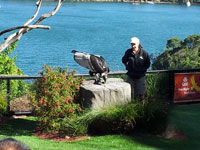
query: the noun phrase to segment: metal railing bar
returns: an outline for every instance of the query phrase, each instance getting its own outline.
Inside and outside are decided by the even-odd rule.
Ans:
[[[2,80],[13,79],[11,80],[20,79],[38,79],[43,77],[41,76],[35,76],[21,75],[0,75],[0,79]]]
[[[158,73],[183,73],[196,72],[200,72],[200,69],[179,69],[177,70],[149,70],[148,69],[147,74]],[[25,79],[23,80],[30,79],[38,79],[43,77],[41,76],[37,76],[21,75],[0,75],[0,80],[6,80],[11,79],[9,80],[13,79],[11,80],[20,79]],[[126,74],[126,71],[118,71],[116,72],[111,72],[107,74],[109,75],[121,75]],[[77,76],[77,77],[79,76],[88,77],[91,75],[87,74],[76,74],[73,76]]]

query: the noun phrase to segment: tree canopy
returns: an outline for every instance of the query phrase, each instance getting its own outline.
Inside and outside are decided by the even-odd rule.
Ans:
[[[166,50],[161,54],[155,58],[153,59],[152,68],[153,70],[172,69],[189,69],[200,68],[200,35],[191,35],[186,38],[183,41],[175,37],[168,40],[166,46],[167,50]]]

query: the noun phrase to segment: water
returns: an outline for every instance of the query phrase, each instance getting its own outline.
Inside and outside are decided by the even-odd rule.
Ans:
[[[74,49],[90,53],[101,55],[106,59],[111,71],[125,70],[121,62],[121,58],[126,50],[130,47],[129,41],[132,36],[136,36],[140,38],[143,46],[150,54],[157,55],[165,50],[166,43],[169,38],[176,37],[180,38],[182,40],[189,35],[200,33],[200,7],[196,6],[186,7],[185,5],[151,4],[134,5],[131,3],[114,3],[92,2],[64,2],[56,15],[45,20],[40,24],[51,26],[51,30],[36,29],[24,35],[21,39],[17,48],[13,54],[18,56],[16,63],[19,68],[23,70],[25,74],[32,75],[38,75],[39,72],[44,64],[55,66],[59,66],[63,68],[67,66],[70,69],[74,69],[78,71],[78,73],[87,73],[88,70],[78,65],[73,59],[73,55],[70,50]],[[11,0],[0,0],[0,31],[11,27],[23,25],[33,14],[35,11],[35,1]],[[53,9],[56,4],[55,2],[43,2],[38,18],[42,13],[47,13]],[[0,37],[2,43],[3,39],[9,35],[7,34]]]

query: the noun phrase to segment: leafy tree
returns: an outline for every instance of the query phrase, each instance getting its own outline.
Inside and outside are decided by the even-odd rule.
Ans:
[[[11,44],[9,48],[8,48],[4,51],[0,53],[0,74],[7,75],[22,75],[23,73],[23,71],[18,68],[15,63],[17,56],[15,56],[11,58],[9,57],[12,53],[12,51],[16,48],[17,44],[17,42]],[[25,92],[26,86],[24,82],[25,81],[17,80],[11,80],[10,85],[11,83],[11,89],[10,98],[15,97],[21,96]],[[6,92],[7,84],[5,80],[0,80],[0,91]]]
[[[183,42],[182,42],[177,38],[175,38],[169,39],[166,46],[168,49],[164,51],[164,52],[155,58],[153,59],[152,68],[154,70],[159,69],[157,70],[164,69],[183,69],[200,68],[200,35],[192,35],[183,40],[185,41]]]
[[[196,47],[200,47],[199,42],[200,44],[200,35],[192,35],[190,36],[189,36],[185,39],[183,44],[185,45],[183,46],[188,46],[190,48]]]
[[[182,47],[181,46],[182,42],[179,38],[175,37],[170,39],[167,41],[167,43],[166,48],[170,49],[174,49]]]

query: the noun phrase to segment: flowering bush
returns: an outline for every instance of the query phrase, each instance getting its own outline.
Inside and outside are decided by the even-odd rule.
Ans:
[[[83,79],[82,78],[74,77],[74,71],[70,72],[67,72],[67,69],[63,70],[62,70],[58,67],[56,67],[52,68],[46,65],[44,65],[43,70],[45,70],[41,73],[42,77],[43,78],[36,80],[34,87],[35,91],[35,93],[33,97],[32,95],[32,100],[35,112],[38,118],[40,129],[42,129],[48,131],[52,131],[54,132],[59,130],[62,124],[64,116],[65,117],[71,117],[75,116],[80,113],[82,109],[81,108],[78,104],[74,103],[74,100],[78,93],[80,88],[80,83],[81,83]]]

